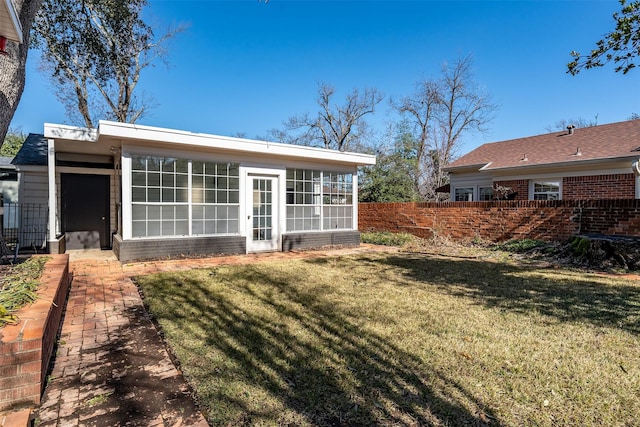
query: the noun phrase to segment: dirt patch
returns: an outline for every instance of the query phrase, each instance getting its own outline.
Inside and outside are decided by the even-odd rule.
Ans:
[[[577,235],[564,242],[550,242],[531,240],[512,241],[501,244],[479,241],[459,242],[441,238],[433,239],[421,239],[415,240],[403,246],[405,251],[448,257],[475,259],[503,262],[513,262],[525,264],[535,264],[539,266],[574,268],[586,271],[624,273],[634,273],[640,271],[640,238],[634,237],[597,235]]]
[[[15,262],[11,263],[12,262],[6,261],[0,262],[0,277],[5,277],[11,274],[12,271],[15,266],[24,262],[28,259],[28,257],[24,257],[22,256],[17,258]]]

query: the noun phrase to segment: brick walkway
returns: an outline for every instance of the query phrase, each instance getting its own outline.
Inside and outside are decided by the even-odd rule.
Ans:
[[[120,262],[114,260],[74,260],[70,266],[73,278],[54,366],[37,416],[38,426],[74,426],[81,425],[208,426],[194,404],[184,380],[172,363],[144,308],[136,286],[124,273]]]
[[[152,426],[208,426],[207,422],[194,404],[187,384],[172,363],[144,307],[137,289],[130,276],[155,272],[185,270],[223,264],[251,263],[260,260],[331,256],[360,252],[393,250],[388,248],[363,245],[359,248],[325,251],[274,253],[196,259],[174,260],[120,264],[110,251],[71,255],[70,269],[73,277],[58,349],[50,380],[36,415],[39,427],[88,425],[105,426],[135,425]]]

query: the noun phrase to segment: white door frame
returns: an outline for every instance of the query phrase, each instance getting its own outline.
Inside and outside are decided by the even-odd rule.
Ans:
[[[245,208],[241,214],[243,214],[244,229],[246,237],[246,252],[280,251],[282,246],[282,234],[285,224],[284,216],[285,210],[284,201],[285,203],[284,191],[286,191],[286,175],[285,170],[256,168],[245,168],[243,188],[245,189]],[[266,240],[260,240],[254,241],[254,214],[253,209],[255,200],[254,199],[253,182],[257,179],[266,180],[271,183],[271,225],[270,229],[271,233],[271,238]],[[260,237],[264,238],[264,234]]]

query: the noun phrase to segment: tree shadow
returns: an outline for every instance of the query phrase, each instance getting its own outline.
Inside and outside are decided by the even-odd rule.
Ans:
[[[150,319],[142,306],[130,306],[121,314],[129,320],[119,328],[96,330],[98,336],[110,337],[92,345],[85,343],[77,358],[78,365],[69,367],[61,378],[54,378],[47,386],[46,395],[38,417],[42,425],[77,425],[78,421],[85,426],[157,425],[159,419],[166,425],[193,425],[199,421],[199,410],[193,401],[192,392],[182,376],[178,374],[164,351],[163,343]],[[50,413],[52,408],[74,404],[72,411]],[[70,401],[66,400],[69,396],[78,396]]]
[[[280,425],[354,426],[359,425],[457,425],[473,426],[502,425],[496,414],[458,382],[386,338],[363,327],[365,320],[357,319],[326,296],[332,291],[331,286],[291,286],[309,281],[300,270],[283,272],[258,265],[245,265],[226,271],[217,267],[207,273],[224,282],[224,286],[212,288],[203,277],[188,273],[137,279],[161,325],[165,325],[178,357],[191,359],[183,368],[195,385],[201,404],[208,407],[209,421],[215,425],[250,425],[276,422]],[[285,416],[278,405],[256,408],[250,393],[263,393],[277,399],[289,414]],[[213,382],[245,384],[247,390],[242,393],[222,387],[210,386]],[[231,293],[242,293],[242,304],[231,297]],[[322,259],[308,262],[328,262]]]
[[[504,310],[525,313],[537,312],[564,322],[588,322],[596,326],[621,329],[634,334],[640,334],[640,286],[618,284],[613,286],[610,279],[581,272],[532,267],[463,259],[448,259],[415,254],[406,254],[401,256],[393,255],[372,260],[372,262],[382,262],[401,269],[407,276],[425,286],[436,286],[442,291],[452,295],[468,298],[488,307],[497,307]]]

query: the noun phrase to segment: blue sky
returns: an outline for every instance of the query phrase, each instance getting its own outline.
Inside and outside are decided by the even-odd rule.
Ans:
[[[469,135],[460,148],[463,153],[483,143],[545,133],[547,127],[561,119],[582,118],[603,124],[625,120],[633,113],[640,113],[640,68],[625,75],[613,72],[613,66],[585,71],[574,77],[565,73],[571,50],[588,52],[603,35],[615,26],[611,15],[621,6],[614,0],[570,1],[302,1],[272,0],[265,4],[256,0],[221,1],[151,0],[147,12],[157,31],[184,23],[189,27],[171,43],[168,56],[169,65],[158,64],[144,73],[138,91],[154,98],[156,107],[138,123],[222,135],[264,136],[270,128],[278,128],[289,116],[305,112],[316,113],[317,82],[326,82],[337,88],[337,103],[353,88],[377,87],[388,97],[369,120],[376,130],[396,119],[387,102],[388,98],[411,94],[417,80],[439,77],[443,62],[473,54],[475,77],[499,106],[487,135]],[[38,73],[39,51],[30,52],[25,91],[11,126],[25,132],[42,132],[43,123],[69,123],[45,76]]]

